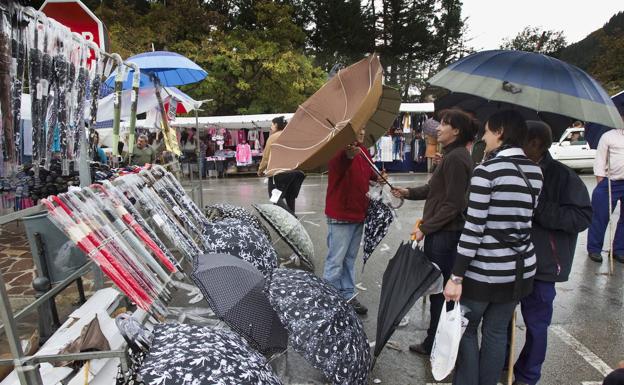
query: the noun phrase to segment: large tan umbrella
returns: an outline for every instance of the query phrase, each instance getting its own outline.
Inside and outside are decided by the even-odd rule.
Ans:
[[[371,145],[389,129],[399,110],[400,98],[397,91],[382,84],[383,72],[378,56],[374,54],[339,72],[299,107],[279,138],[272,145],[267,171],[267,176],[294,169],[305,170],[316,169],[327,164],[337,151],[356,140],[356,132],[366,126],[366,145]]]

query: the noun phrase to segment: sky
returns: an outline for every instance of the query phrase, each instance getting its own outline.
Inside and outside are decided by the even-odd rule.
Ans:
[[[504,38],[513,37],[527,26],[535,26],[550,30],[563,31],[568,44],[579,41],[592,32],[600,28],[616,13],[624,10],[624,0],[463,0],[462,17],[468,17],[468,45],[478,50],[499,48]]]

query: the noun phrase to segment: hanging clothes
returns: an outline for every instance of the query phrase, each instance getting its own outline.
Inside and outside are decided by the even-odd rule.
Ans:
[[[251,165],[252,163],[252,158],[251,149],[248,143],[243,143],[245,144],[239,144],[237,145],[236,154],[236,158],[237,166],[244,166]]]
[[[393,162],[393,140],[391,136],[384,136],[380,138],[377,144],[378,145],[377,154],[378,161],[385,162]]]
[[[411,114],[409,113],[405,113],[403,117],[402,128],[402,132],[405,133],[410,133],[411,131]]]
[[[239,131],[238,129],[237,136],[238,144],[240,144],[247,143],[248,141],[247,135],[244,129],[240,129]]]

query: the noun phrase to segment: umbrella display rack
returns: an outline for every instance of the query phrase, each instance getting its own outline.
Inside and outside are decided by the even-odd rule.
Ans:
[[[102,277],[101,272],[93,261],[89,260],[51,285],[51,279],[46,274],[46,263],[41,252],[33,252],[33,259],[38,271],[38,276],[33,283],[37,292],[36,299],[15,314],[12,309],[7,292],[6,284],[1,273],[0,275],[0,332],[6,335],[12,359],[0,360],[0,365],[14,365],[19,381],[21,385],[39,385],[43,383],[39,370],[40,363],[78,360],[82,361],[105,358],[119,358],[123,371],[128,369],[127,346],[117,350],[82,353],[27,356],[22,349],[16,323],[37,310],[39,314],[39,322],[42,338],[49,337],[54,323],[58,323],[58,316],[55,311],[54,297],[77,281],[80,298],[85,300],[80,278],[91,272],[95,273],[95,289],[102,287]],[[0,226],[19,220],[26,220],[30,217],[45,213],[47,208],[41,203],[31,207],[0,216]],[[82,159],[88,159],[86,135],[80,135],[80,150],[77,161],[81,187],[91,184],[89,162],[78,161]],[[134,64],[122,61],[119,55],[107,53],[77,33],[72,33],[72,40],[89,48],[98,55],[114,60],[119,68],[123,66],[137,68]],[[24,8],[16,4],[24,18],[31,22],[43,24],[44,29],[48,26],[44,21],[53,21],[31,7]],[[32,251],[42,251],[42,240],[45,236],[45,230],[34,234],[34,238],[29,240]],[[139,309],[132,316],[142,323],[148,319],[149,313]],[[5,13],[10,12],[4,5],[0,5],[0,12]],[[58,256],[54,255],[49,257],[53,260]]]

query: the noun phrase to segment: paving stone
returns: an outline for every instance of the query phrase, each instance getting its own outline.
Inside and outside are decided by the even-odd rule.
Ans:
[[[16,271],[20,271],[33,270],[34,266],[33,262],[31,258],[21,258],[15,262],[12,268],[12,269]]]
[[[9,249],[5,249],[3,253],[9,256],[21,256],[29,252],[28,251],[28,250],[13,248]]]

